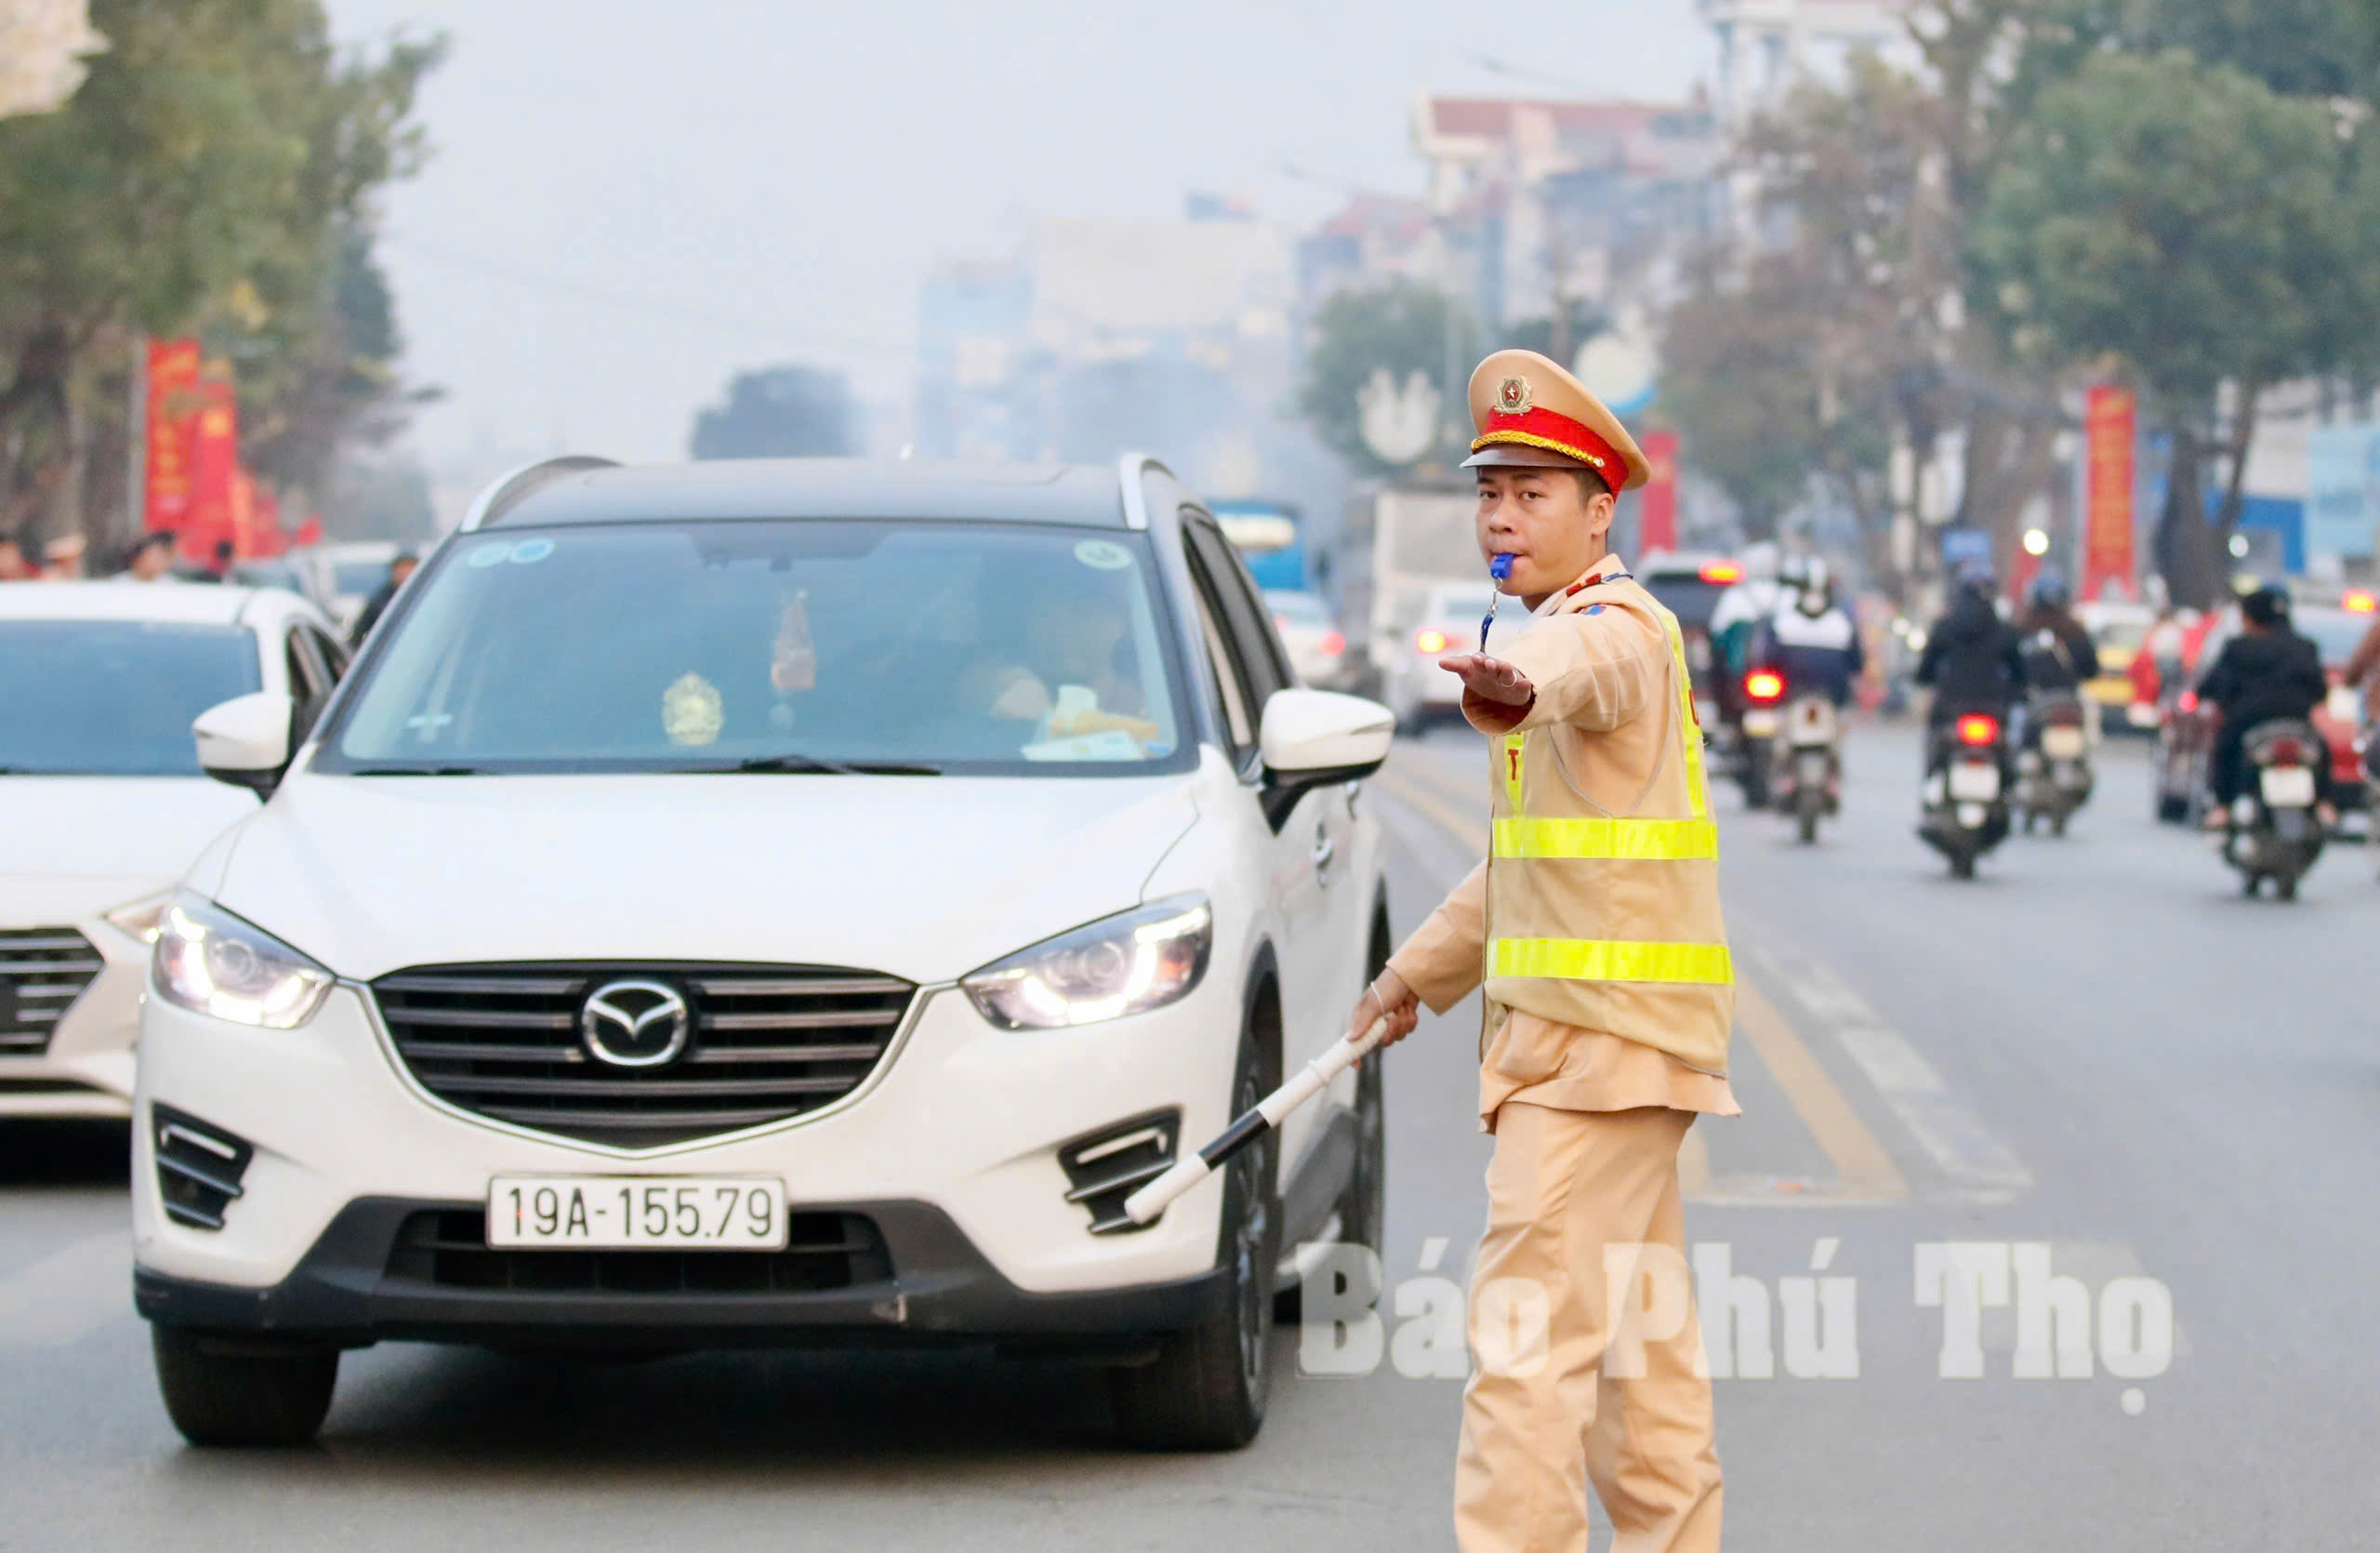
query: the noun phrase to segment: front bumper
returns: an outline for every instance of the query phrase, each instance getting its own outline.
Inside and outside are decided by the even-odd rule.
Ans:
[[[323,1232],[287,1278],[263,1288],[225,1285],[137,1268],[134,1293],[139,1313],[152,1322],[214,1333],[270,1335],[345,1347],[386,1340],[700,1347],[876,1343],[991,1343],[1102,1347],[1178,1331],[1205,1321],[1231,1296],[1228,1268],[1151,1284],[1064,1293],[1029,1293],[1002,1276],[947,1215],[929,1203],[882,1201],[800,1212],[862,1226],[871,1250],[843,1261],[849,1281],[789,1291],[707,1288],[519,1288],[496,1286],[518,1263],[485,1252],[445,1260],[413,1248],[408,1229],[428,1215],[477,1220],[481,1203],[372,1199],[350,1202]],[[590,1257],[583,1253],[515,1253],[511,1256]]]
[[[1146,1229],[1099,1235],[1058,1154],[1067,1144],[1150,1113],[1177,1112],[1179,1142],[1191,1145],[1224,1125],[1241,1022],[1235,977],[1216,975],[1180,1002],[1147,1015],[1072,1029],[1002,1032],[988,1026],[959,990],[929,989],[874,1076],[847,1100],[818,1113],[715,1137],[636,1151],[574,1141],[462,1112],[427,1094],[403,1069],[364,990],[341,984],[309,1025],[293,1032],[251,1029],[204,1017],[153,997],[144,1009],[132,1186],[135,1260],[146,1276],[264,1297],[290,1285],[357,1204],[377,1201],[481,1207],[496,1175],[753,1175],[781,1179],[794,1215],[864,1203],[915,1203],[942,1215],[1003,1283],[1031,1295],[1085,1294],[1194,1279],[1215,1267],[1221,1193],[1196,1192]],[[159,1183],[159,1131],[175,1114],[251,1148],[218,1229],[175,1220]]]

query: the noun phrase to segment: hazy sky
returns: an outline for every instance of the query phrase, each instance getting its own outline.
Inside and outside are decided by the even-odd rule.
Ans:
[[[398,292],[411,376],[450,395],[418,418],[416,444],[440,461],[474,449],[536,455],[566,445],[636,461],[681,458],[692,415],[737,367],[799,359],[851,368],[866,393],[903,400],[919,278],[939,258],[1004,252],[1032,219],[1050,216],[1173,217],[1188,189],[1245,194],[1269,218],[1304,223],[1329,212],[1344,192],[1289,176],[1283,165],[1369,187],[1417,192],[1421,168],[1408,143],[1417,92],[1678,99],[1708,70],[1713,48],[1690,0],[1548,0],[1507,5],[1434,0],[1118,0],[1104,4],[978,0],[826,4],[787,0],[326,0],[342,41],[371,42],[400,29],[446,32],[454,48],[421,105],[438,153],[425,174],[387,196],[385,259]],[[1498,73],[1482,56],[1535,76]]]

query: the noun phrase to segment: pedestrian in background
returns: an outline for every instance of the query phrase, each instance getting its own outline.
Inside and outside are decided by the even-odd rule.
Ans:
[[[20,540],[12,535],[0,533],[0,582],[29,580],[38,576],[36,571],[28,561]]]
[[[126,569],[117,575],[121,580],[150,582],[171,579],[171,570],[176,550],[175,536],[160,531],[147,534],[134,543],[130,550]]]
[[[81,535],[70,533],[51,539],[44,548],[42,578],[52,581],[79,580],[84,577],[86,542]]]
[[[368,636],[373,627],[392,603],[397,594],[417,567],[418,556],[409,551],[401,552],[391,560],[386,580],[369,598],[360,613],[350,634],[351,644],[360,646]]]
[[[1646,456],[1610,411],[1560,365],[1530,352],[1493,354],[1471,379],[1481,557],[1514,556],[1508,589],[1537,617],[1502,661],[1467,653],[1441,660],[1464,682],[1463,714],[1488,737],[1492,770],[1492,852],[1400,949],[1357,1006],[1353,1029],[1386,1014],[1391,1042],[1413,1029],[1421,1002],[1440,1014],[1484,983],[1479,1115],[1496,1141],[1488,1178],[1489,1211],[1474,1271],[1474,1374],[1466,1389],[1455,1488],[1456,1535],[1462,1553],[1575,1553],[1587,1546],[1589,1482],[1630,1553],[1713,1553],[1720,1546],[1722,1488],[1710,1387],[1686,1275],[1678,1153],[1698,1114],[1740,1114],[1726,1076],[1735,979],[1718,897],[1717,847],[1679,625],[1606,549],[1617,496],[1649,478]],[[1676,1300],[1684,1319],[1673,1332],[1629,1330],[1646,1280]],[[1627,1374],[1605,1362],[1623,1334],[1629,1341]]]

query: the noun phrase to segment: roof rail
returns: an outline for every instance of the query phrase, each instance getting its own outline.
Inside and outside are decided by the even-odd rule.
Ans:
[[[1118,460],[1118,471],[1125,518],[1128,528],[1145,531],[1149,526],[1149,517],[1142,479],[1150,469],[1171,476],[1171,471],[1152,455],[1139,452],[1126,452]]]
[[[496,521],[504,511],[544,485],[566,475],[599,469],[619,467],[616,461],[592,455],[568,455],[536,461],[517,468],[495,480],[478,495],[458,525],[457,532],[473,532]]]

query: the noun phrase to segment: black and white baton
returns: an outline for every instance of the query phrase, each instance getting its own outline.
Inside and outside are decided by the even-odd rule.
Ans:
[[[1330,1081],[1373,1051],[1386,1035],[1389,1021],[1384,1015],[1360,1035],[1345,1036],[1252,1108],[1231,1122],[1214,1140],[1194,1155],[1182,1160],[1126,1199],[1123,1211],[1135,1224],[1145,1225],[1155,1220],[1166,1208],[1327,1086]]]

